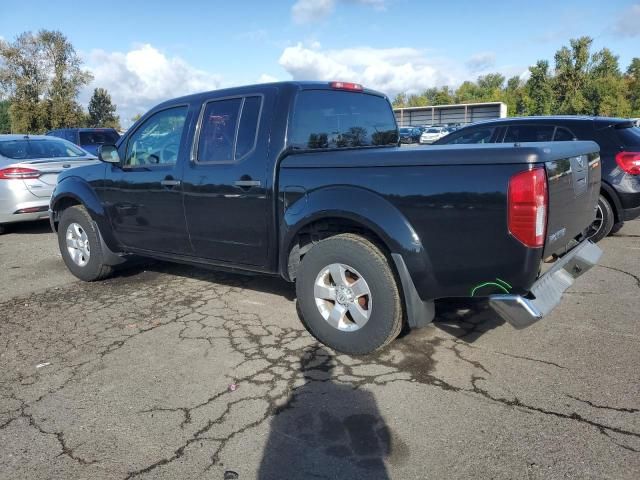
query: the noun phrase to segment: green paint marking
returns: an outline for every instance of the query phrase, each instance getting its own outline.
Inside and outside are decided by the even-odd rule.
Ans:
[[[498,283],[494,282],[486,282],[480,284],[472,289],[471,294],[472,297],[475,296],[476,291],[480,289],[488,286],[492,286],[496,287],[504,292],[508,294],[509,292],[504,286]]]
[[[510,290],[514,288],[507,282],[499,278],[496,278],[496,281],[503,285]]]

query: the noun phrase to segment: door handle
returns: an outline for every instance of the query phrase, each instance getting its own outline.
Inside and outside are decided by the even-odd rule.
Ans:
[[[178,186],[181,184],[181,180],[165,179],[160,182],[162,186],[167,187],[173,187]]]
[[[243,188],[257,187],[261,186],[261,182],[258,180],[238,180],[234,182],[234,185]]]

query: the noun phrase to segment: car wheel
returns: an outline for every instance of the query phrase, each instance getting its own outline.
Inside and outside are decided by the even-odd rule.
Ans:
[[[97,227],[84,207],[80,206],[73,206],[64,210],[61,215],[58,227],[58,240],[60,252],[67,267],[75,276],[85,281],[101,280],[111,275],[113,268],[104,263]]]
[[[591,225],[588,232],[588,238],[594,242],[598,242],[608,235],[612,230],[614,223],[614,212],[609,202],[604,196],[600,195],[597,207],[596,208],[596,217],[594,221]]]
[[[402,327],[403,311],[397,282],[388,260],[378,247],[363,237],[352,234],[340,234],[321,241],[314,246],[303,258],[297,274],[296,289],[299,308],[303,324],[316,339],[335,350],[350,354],[368,354],[384,346],[397,337]]]

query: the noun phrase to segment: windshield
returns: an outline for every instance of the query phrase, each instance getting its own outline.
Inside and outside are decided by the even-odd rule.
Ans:
[[[427,133],[440,133],[441,130],[438,128],[431,128],[427,130]]]
[[[0,141],[0,155],[10,159],[25,160],[49,158],[72,157],[86,157],[88,154],[68,141],[52,138],[48,139],[24,139]]]
[[[80,145],[93,145],[114,144],[119,140],[119,136],[116,132],[107,130],[105,131],[82,131],[79,133]]]
[[[402,127],[404,128],[400,128],[399,130],[401,134],[407,134],[411,132],[411,130],[410,128]]]
[[[301,92],[297,98],[293,115],[291,133],[288,143],[292,149],[328,149],[398,145],[398,132],[393,111],[387,99],[377,95],[329,90],[307,90]]]

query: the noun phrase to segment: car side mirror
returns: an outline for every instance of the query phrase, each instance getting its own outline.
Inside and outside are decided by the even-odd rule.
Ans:
[[[98,150],[98,157],[100,161],[107,163],[116,164],[120,164],[121,162],[118,152],[117,148],[113,145],[107,144],[102,144],[104,145],[99,145]]]

